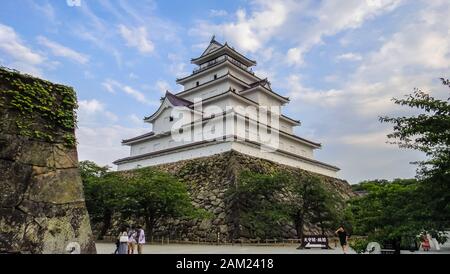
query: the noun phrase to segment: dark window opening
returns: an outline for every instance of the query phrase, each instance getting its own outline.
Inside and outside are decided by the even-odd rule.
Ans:
[[[175,121],[174,120],[174,119],[171,115],[169,118],[170,123],[171,122]]]
[[[214,74],[214,79],[217,79],[217,74]]]
[[[199,86],[200,84],[198,80],[196,83],[196,86]]]

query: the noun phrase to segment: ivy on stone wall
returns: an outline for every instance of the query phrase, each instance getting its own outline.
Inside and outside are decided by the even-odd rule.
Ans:
[[[75,110],[78,106],[75,92],[73,88],[53,83],[14,71],[6,68],[0,67],[0,107],[15,110],[17,114],[14,118],[17,131],[19,135],[42,141],[53,142],[63,142],[66,146],[71,147],[76,146],[76,140],[74,134],[74,130],[76,126],[76,115]]]

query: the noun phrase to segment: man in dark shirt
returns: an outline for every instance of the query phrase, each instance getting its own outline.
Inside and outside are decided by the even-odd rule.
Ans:
[[[347,250],[348,244],[348,235],[343,225],[341,225],[336,231],[335,233],[338,237],[340,241],[341,246],[343,250],[343,251],[345,255]]]

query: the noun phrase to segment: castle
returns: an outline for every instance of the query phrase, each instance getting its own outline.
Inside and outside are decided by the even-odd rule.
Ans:
[[[228,45],[219,43],[213,37],[205,51],[197,58],[191,60],[197,67],[191,75],[177,80],[177,84],[183,85],[184,90],[174,95],[167,91],[161,101],[161,105],[152,115],[145,117],[144,121],[153,125],[151,132],[129,139],[123,140],[122,144],[130,147],[130,156],[115,161],[119,171],[163,164],[213,155],[233,150],[245,154],[332,177],[337,177],[338,167],[314,159],[314,150],[321,148],[321,144],[295,135],[293,130],[294,126],[300,126],[300,121],[281,114],[281,107],[290,102],[289,98],[282,96],[273,90],[269,81],[258,77],[251,69],[256,63]]]

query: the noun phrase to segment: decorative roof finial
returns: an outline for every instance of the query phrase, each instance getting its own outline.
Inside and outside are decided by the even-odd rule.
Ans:
[[[210,42],[211,43],[215,41],[215,34],[213,34],[213,35]]]

